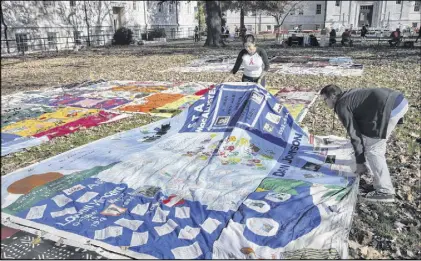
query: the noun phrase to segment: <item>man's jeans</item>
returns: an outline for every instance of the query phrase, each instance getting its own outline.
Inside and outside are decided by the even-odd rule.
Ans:
[[[399,106],[394,109],[391,113],[391,117],[388,124],[387,130],[386,139],[371,138],[363,135],[363,140],[365,151],[365,155],[367,162],[367,164],[373,175],[373,183],[374,189],[380,192],[391,194],[395,194],[395,190],[392,184],[390,175],[386,161],[385,152],[386,154],[386,144],[392,132],[395,128],[400,118],[402,118],[408,109],[408,101],[405,99],[403,99]]]

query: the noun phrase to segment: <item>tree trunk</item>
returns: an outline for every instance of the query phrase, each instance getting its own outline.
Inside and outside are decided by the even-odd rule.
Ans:
[[[246,25],[244,25],[244,21],[245,13],[243,8],[241,8],[240,11],[240,28],[242,28]]]
[[[224,44],[221,40],[221,13],[220,8],[216,1],[207,1],[205,2],[206,8],[206,14],[207,34],[207,38],[204,46],[207,46],[220,47],[220,43]]]
[[[175,37],[176,39],[178,34],[179,36],[179,16],[178,5],[178,1],[175,2],[176,18],[176,22],[177,26],[176,29],[176,33]]]
[[[326,23],[327,11],[327,0],[326,0],[324,4],[325,6],[324,10],[324,14],[323,29],[327,28],[326,27]],[[340,3],[340,6],[342,6],[342,3]],[[339,18],[340,20],[340,17]]]
[[[85,20],[87,27],[87,38],[89,48],[91,44],[90,41],[91,43],[90,38],[90,25],[89,25],[87,12],[86,1],[84,1],[84,8],[85,16]]]
[[[0,6],[0,17],[2,25],[3,23],[4,29],[4,34],[6,43],[7,53],[10,53],[10,51],[7,32],[7,26],[4,20],[3,13],[3,11],[1,5]]]
[[[279,43],[280,41],[280,29],[281,31],[280,17],[278,16],[274,16],[277,25],[275,26],[277,27],[276,34],[276,42]]]
[[[281,22],[279,22],[279,21],[281,17],[281,15],[275,17],[276,20],[280,30],[283,24],[287,16],[288,16],[292,9],[294,9],[296,5],[300,3],[302,1],[299,1],[293,5],[285,14]],[[279,41],[278,37],[277,40],[278,41]],[[277,36],[279,36],[278,34]]]

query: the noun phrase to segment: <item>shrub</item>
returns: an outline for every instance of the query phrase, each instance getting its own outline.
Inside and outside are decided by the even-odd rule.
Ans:
[[[164,28],[158,28],[156,29],[155,29],[149,33],[149,36],[151,39],[156,38],[166,38],[166,33]]]
[[[113,44],[118,45],[129,45],[131,42],[132,44],[133,37],[133,33],[130,29],[123,27],[121,28],[119,28],[115,33],[113,37]]]
[[[155,30],[148,31],[147,37],[146,38],[146,33],[142,33],[141,35],[141,39],[143,40],[152,41],[154,37],[155,38],[166,38],[166,34],[165,29],[161,28],[157,28],[159,29],[153,29]]]

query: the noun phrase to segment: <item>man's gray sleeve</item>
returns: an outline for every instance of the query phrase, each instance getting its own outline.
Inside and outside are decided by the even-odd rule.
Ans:
[[[360,131],[357,123],[353,116],[352,112],[345,106],[340,106],[340,104],[337,108],[337,113],[339,118],[343,124],[346,129],[348,134],[350,137],[352,146],[353,146],[355,154],[356,162],[356,163],[361,164],[365,162],[364,148],[363,144],[362,135]]]

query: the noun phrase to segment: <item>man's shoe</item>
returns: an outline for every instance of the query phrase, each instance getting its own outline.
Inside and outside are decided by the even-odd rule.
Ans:
[[[374,186],[373,185],[373,176],[369,174],[363,174],[360,179],[359,188],[360,192],[364,193],[362,194],[367,194],[367,193],[375,190]]]
[[[359,187],[360,192],[365,193],[363,194],[371,192],[375,190],[373,185],[371,184],[360,184]]]
[[[366,201],[374,202],[378,202],[393,203],[395,200],[395,198],[393,194],[389,194],[383,193],[377,191],[373,191],[368,193],[362,198]]]

